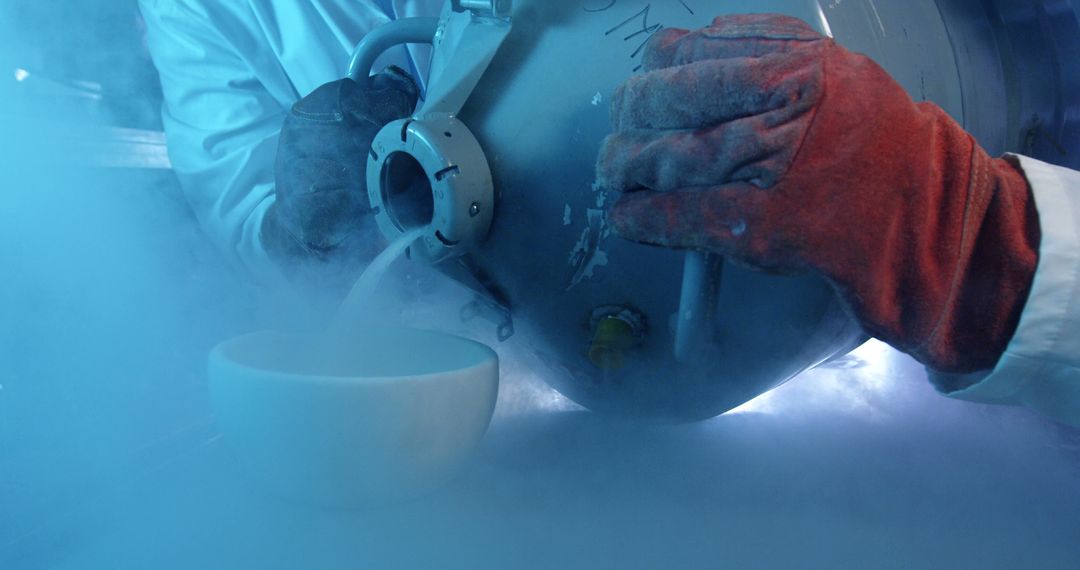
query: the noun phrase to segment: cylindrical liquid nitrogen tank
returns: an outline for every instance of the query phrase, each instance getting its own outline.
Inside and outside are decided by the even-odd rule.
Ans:
[[[784,13],[803,19],[848,48],[869,55],[891,73],[916,101],[933,101],[968,128],[993,154],[1014,148],[1017,114],[997,86],[1005,73],[992,29],[971,24],[955,6],[945,9],[933,0],[758,0],[514,0],[512,9],[504,2],[457,3],[446,11],[436,38],[436,57],[454,72],[432,75],[427,106],[450,109],[445,117],[434,113],[388,127],[372,150],[368,185],[388,235],[435,220],[429,242],[448,255],[434,255],[436,265],[477,290],[480,299],[472,312],[490,314],[501,332],[530,347],[550,369],[543,374],[557,390],[590,409],[615,414],[675,421],[707,418],[745,402],[804,370],[847,351],[863,338],[846,314],[827,283],[813,275],[779,276],[749,270],[713,257],[629,243],[612,234],[603,212],[617,196],[595,184],[595,159],[603,138],[610,132],[608,104],[617,86],[640,68],[646,41],[664,27],[704,27],[717,15],[750,12]],[[448,17],[467,12],[482,4],[470,25],[480,30],[474,38],[456,38]],[[468,96],[466,102],[431,103],[459,84]],[[497,46],[485,70],[482,54],[485,40]],[[484,235],[458,235],[475,218]],[[959,14],[966,26],[950,25],[949,14]]]

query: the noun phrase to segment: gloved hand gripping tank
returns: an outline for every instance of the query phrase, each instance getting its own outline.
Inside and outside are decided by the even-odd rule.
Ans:
[[[391,239],[414,227],[427,226],[431,230],[410,252],[477,291],[477,299],[462,312],[491,319],[503,338],[515,335],[551,367],[544,377],[559,391],[586,407],[602,412],[674,421],[706,418],[740,405],[804,370],[850,350],[863,336],[838,304],[829,285],[813,275],[777,276],[748,270],[704,253],[675,251],[634,244],[612,235],[603,213],[615,197],[595,184],[595,159],[609,127],[608,101],[617,86],[638,69],[646,40],[661,27],[699,28],[719,14],[751,11],[786,13],[806,20],[849,47],[875,57],[916,97],[930,99],[957,115],[962,102],[957,76],[946,31],[933,0],[915,0],[882,15],[870,2],[831,3],[827,9],[815,1],[744,2],[711,0],[518,0],[514,2],[456,0],[447,4],[440,19],[402,19],[374,32],[359,46],[349,75],[361,80],[380,51],[396,43],[433,42],[434,54],[425,100],[412,118],[390,124],[376,138],[368,162],[368,193],[381,230]],[[888,37],[880,18],[892,15],[911,23],[904,38]]]

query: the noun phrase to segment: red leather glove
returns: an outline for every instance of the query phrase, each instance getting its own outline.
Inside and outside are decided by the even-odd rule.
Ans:
[[[914,102],[890,76],[867,57],[848,51],[795,18],[771,15],[718,17],[710,27],[694,32],[672,29],[658,33],[646,49],[643,73],[621,85],[611,106],[614,131],[603,144],[598,164],[598,178],[602,186],[624,192],[609,214],[615,231],[627,239],[664,246],[710,250],[766,270],[814,270],[831,282],[867,332],[942,372],[970,372],[994,367],[1015,329],[1034,276],[1040,231],[1031,193],[1025,178],[1009,159],[992,159],[936,105]]]

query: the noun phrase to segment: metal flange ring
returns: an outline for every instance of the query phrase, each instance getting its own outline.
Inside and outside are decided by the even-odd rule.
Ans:
[[[490,167],[477,139],[462,122],[451,116],[429,115],[421,119],[402,119],[388,124],[376,135],[368,158],[367,173],[368,196],[380,230],[388,240],[393,240],[407,232],[422,227],[429,229],[411,249],[411,256],[433,262],[464,253],[484,239],[490,228],[494,207],[494,193]]]

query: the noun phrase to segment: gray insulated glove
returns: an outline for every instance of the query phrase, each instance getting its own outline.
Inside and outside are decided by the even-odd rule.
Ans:
[[[280,136],[275,166],[276,200],[266,215],[262,229],[262,242],[274,260],[285,269],[305,261],[354,263],[368,261],[379,252],[380,240],[367,196],[366,167],[370,147],[377,132],[389,122],[406,117],[415,109],[420,91],[411,77],[399,68],[391,67],[362,84],[347,78],[327,83],[296,103],[285,120]]]

